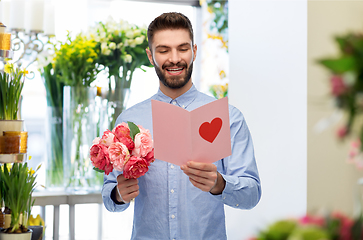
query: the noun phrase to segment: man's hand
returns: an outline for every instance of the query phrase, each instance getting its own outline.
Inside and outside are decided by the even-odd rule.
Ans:
[[[124,174],[120,174],[117,178],[117,186],[118,194],[116,194],[117,201],[127,203],[129,203],[131,200],[139,195],[139,189],[138,180],[136,179],[127,179],[122,175]]]
[[[210,192],[213,194],[221,194],[225,187],[225,181],[221,175],[221,174],[217,172],[217,168],[214,164],[210,163],[204,163],[189,161],[186,165],[182,165],[181,168],[188,177],[189,175],[190,182],[196,187],[206,192]]]

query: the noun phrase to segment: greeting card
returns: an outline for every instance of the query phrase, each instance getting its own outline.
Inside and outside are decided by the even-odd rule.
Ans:
[[[211,102],[193,110],[189,111],[174,105],[156,100],[152,100],[153,135],[154,143],[154,152],[155,158],[181,166],[190,160],[201,162],[212,163],[230,155],[231,155],[231,147],[229,119],[228,98],[225,97]]]

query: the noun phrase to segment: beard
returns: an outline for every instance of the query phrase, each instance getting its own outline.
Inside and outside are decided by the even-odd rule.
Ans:
[[[193,61],[188,68],[187,63],[179,63],[175,65],[173,64],[165,64],[161,67],[164,71],[168,71],[164,69],[167,67],[171,67],[175,66],[179,67],[183,67],[186,69],[186,73],[184,77],[182,76],[167,76],[167,72],[163,73],[159,67],[155,65],[155,69],[156,73],[163,85],[172,89],[176,89],[184,87],[189,81],[190,81],[193,69]]]

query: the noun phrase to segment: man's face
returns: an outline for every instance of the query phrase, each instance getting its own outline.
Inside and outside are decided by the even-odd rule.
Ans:
[[[165,86],[172,89],[182,88],[190,81],[193,67],[193,62],[196,56],[196,45],[192,46],[192,42],[188,31],[184,29],[175,29],[171,30],[162,30],[155,33],[152,44],[152,50],[146,50],[150,61],[154,66],[156,72],[161,82]]]

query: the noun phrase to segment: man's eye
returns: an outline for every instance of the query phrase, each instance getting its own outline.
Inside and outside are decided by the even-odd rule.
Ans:
[[[180,49],[180,51],[188,51],[188,49]]]
[[[161,50],[163,51],[159,51],[159,53],[167,53],[167,51],[165,50]]]

